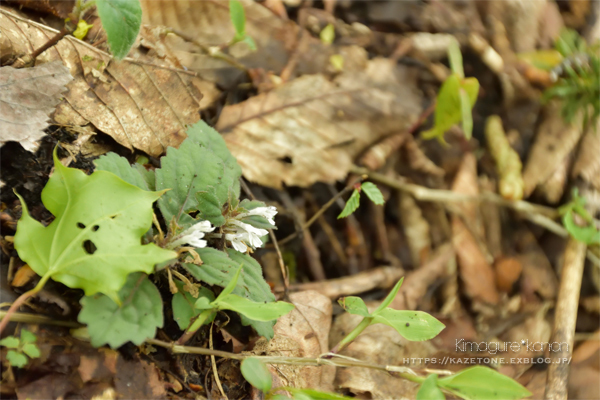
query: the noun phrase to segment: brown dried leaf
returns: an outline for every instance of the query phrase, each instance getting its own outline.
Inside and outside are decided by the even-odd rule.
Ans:
[[[314,290],[295,293],[290,295],[290,300],[297,307],[291,312],[280,318],[274,328],[274,338],[268,341],[262,337],[256,344],[252,354],[265,354],[273,356],[290,356],[315,358],[328,351],[329,339],[329,332],[331,324],[332,311],[331,300]],[[269,365],[273,378],[273,387],[288,386],[300,388],[313,388],[318,390],[331,391],[336,368],[330,366],[317,367],[313,366],[283,365],[275,366]]]
[[[499,289],[504,292],[510,292],[514,284],[520,277],[522,270],[521,264],[517,258],[511,257],[503,257],[496,260],[494,264],[494,267],[496,275],[496,283]]]
[[[65,125],[84,125],[90,122],[101,131],[110,135],[118,142],[129,149],[136,148],[158,157],[169,146],[177,147],[185,138],[186,125],[195,123],[199,118],[198,112],[201,95],[194,84],[195,78],[181,71],[126,60],[114,63],[109,55],[72,37],[66,37],[55,46],[38,57],[38,62],[61,60],[69,69],[74,78],[54,116],[55,122]],[[27,54],[44,44],[56,31],[0,9],[0,30],[10,41],[13,54]]]
[[[522,230],[518,232],[517,241],[520,253],[518,258],[523,268],[521,285],[523,294],[530,298],[535,298],[534,293],[538,293],[542,298],[550,300],[556,297],[558,289],[558,279],[556,273],[546,255],[539,245],[534,235],[527,230]]]
[[[600,154],[600,118],[595,126],[595,130],[593,126],[588,128],[582,141],[579,152],[572,169],[572,176],[575,177],[580,176],[592,184],[596,189],[600,190],[600,157],[597,156]]]
[[[528,197],[538,185],[546,181],[552,174],[558,164],[563,161],[574,148],[582,134],[581,121],[578,117],[572,124],[567,124],[562,117],[560,112],[562,105],[558,102],[551,102],[545,109],[542,119],[538,129],[535,141],[530,151],[523,174],[523,178],[525,185],[524,196]]]
[[[363,73],[350,72],[341,74],[332,83],[321,75],[307,75],[285,84],[270,92],[256,96],[242,103],[225,107],[216,126],[224,135],[229,148],[240,164],[246,178],[266,186],[280,188],[283,183],[292,186],[308,186],[319,181],[332,182],[345,177],[356,156],[372,143],[391,133],[401,131],[412,125],[420,113],[420,96],[405,69],[397,67],[393,61],[384,59],[373,59]]]
[[[399,196],[398,208],[402,222],[402,226],[406,237],[411,255],[412,262],[414,266],[419,266],[428,258],[431,251],[431,244],[429,224],[423,215],[418,205],[412,196],[402,191]]]
[[[404,145],[404,149],[406,153],[408,162],[411,168],[414,170],[435,176],[444,176],[445,173],[444,169],[438,166],[432,161],[428,157],[420,147],[416,140],[411,136],[409,136]]]
[[[39,145],[38,140],[45,135],[44,129],[48,126],[49,114],[53,112],[60,99],[59,95],[67,89],[66,85],[73,79],[68,70],[58,61],[32,68],[18,69],[7,66],[0,69],[0,144],[9,141],[17,141],[28,151],[36,151]]]

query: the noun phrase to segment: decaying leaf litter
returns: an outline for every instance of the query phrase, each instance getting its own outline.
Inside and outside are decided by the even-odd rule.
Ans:
[[[43,20],[19,5],[0,8],[2,76],[10,82],[25,73],[32,73],[35,91],[48,95],[46,103],[29,103],[43,98],[18,82],[2,86],[2,254],[2,302],[8,302],[38,282],[13,248],[15,229],[23,207],[11,190],[21,194],[33,217],[47,226],[53,216],[42,204],[40,194],[51,172],[54,146],[62,162],[90,174],[95,157],[111,150],[154,171],[168,147],[179,147],[186,137],[186,127],[202,119],[218,129],[242,170],[244,194],[277,207],[277,250],[272,242],[253,253],[275,295],[295,303],[296,309],[276,323],[272,340],[260,338],[230,314],[199,332],[188,346],[233,352],[237,354],[317,358],[330,349],[360,321],[330,301],[348,295],[361,296],[372,310],[402,275],[406,280],[391,306],[396,309],[428,311],[447,326],[433,341],[409,342],[384,324],[372,325],[340,354],[371,364],[457,372],[475,364],[490,365],[522,384],[537,398],[562,389],[568,376],[556,371],[558,353],[531,344],[503,352],[501,343],[547,343],[574,340],[554,334],[576,326],[566,326],[565,303],[578,312],[574,342],[562,356],[571,357],[568,390],[569,398],[597,398],[599,281],[597,243],[587,247],[569,236],[557,209],[571,200],[572,188],[578,188],[592,217],[598,213],[598,136],[593,126],[584,131],[580,116],[566,123],[558,102],[542,103],[543,86],[520,55],[539,49],[550,49],[564,26],[578,30],[589,42],[598,37],[598,6],[590,1],[474,2],[326,2],[323,9],[311,2],[269,1],[262,3],[244,1],[247,34],[256,42],[256,52],[243,43],[228,45],[235,33],[226,1],[142,1],[144,23],[133,49],[123,61],[112,60],[96,14],[87,16],[92,28],[83,41],[67,36],[37,58],[35,67],[14,70],[9,66],[45,43],[63,23],[47,13],[62,14],[50,1]],[[173,353],[162,347],[182,335],[172,318],[151,338],[138,346],[128,343],[116,350],[96,349],[76,334],[80,292],[51,281],[21,312],[30,316],[13,328],[35,332],[41,355],[23,369],[8,366],[6,348],[2,347],[3,395],[24,398],[119,396],[135,398],[254,397],[260,394],[244,381],[235,359]],[[269,365],[275,386],[312,387],[353,396],[378,398],[415,397],[419,386],[387,371],[327,366]],[[459,125],[445,132],[447,147],[418,135],[432,126],[433,103],[441,84],[450,74],[446,53],[452,36],[461,43],[465,76],[476,76],[481,86],[473,114],[473,138],[466,140]],[[347,193],[365,174],[380,187],[387,203],[382,208],[363,200],[357,212],[344,219],[336,219],[349,195],[338,198],[319,216],[320,209],[340,192]],[[167,277],[156,273],[156,283],[168,315],[171,303]],[[213,285],[195,264],[179,272]],[[330,45],[319,34],[331,23],[336,36]],[[22,108],[35,110],[20,131],[14,125],[22,119]],[[487,343],[485,352],[456,343]],[[578,273],[582,278],[570,292],[565,287]],[[43,79],[43,68],[58,68],[51,78]],[[210,263],[210,248],[199,259]],[[342,68],[332,60],[339,54],[343,60]],[[487,119],[498,114],[501,123]]]

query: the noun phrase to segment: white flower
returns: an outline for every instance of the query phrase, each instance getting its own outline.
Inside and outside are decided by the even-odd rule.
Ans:
[[[258,215],[266,218],[271,225],[275,225],[274,218],[278,211],[274,206],[267,206],[263,207],[258,207],[251,210],[238,216],[237,218],[242,218],[246,216]]]
[[[167,246],[168,248],[173,249],[184,244],[188,244],[196,248],[204,248],[207,244],[207,240],[201,240],[206,232],[211,232],[216,228],[211,226],[211,223],[208,221],[202,221],[195,224],[189,228],[184,231],[172,240]]]
[[[234,248],[239,251],[243,243],[244,253],[246,250],[246,244],[254,248],[261,247],[263,243],[260,237],[267,235],[268,231],[264,229],[256,228],[251,225],[242,222],[235,219],[230,219],[228,222],[228,226],[234,229],[235,233],[225,235],[226,239],[231,241]]]

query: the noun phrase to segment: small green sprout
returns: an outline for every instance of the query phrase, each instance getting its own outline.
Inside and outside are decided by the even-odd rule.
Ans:
[[[360,201],[360,192],[363,191],[371,201],[377,205],[383,205],[385,201],[381,192],[376,185],[370,182],[366,182],[361,185],[357,184],[346,204],[344,208],[337,218],[339,219],[344,218],[350,215],[359,207]]]
[[[587,245],[596,244],[600,244],[600,231],[596,225],[594,219],[585,208],[586,200],[585,198],[580,196],[576,187],[573,191],[573,197],[571,201],[559,208],[559,212],[562,216],[562,220],[565,227],[571,236],[577,240],[587,244]],[[577,223],[575,219],[576,214],[581,221],[581,224]]]
[[[29,361],[29,359],[38,358],[40,357],[40,351],[38,347],[35,343],[37,339],[36,335],[25,329],[21,329],[21,334],[20,338],[13,336],[6,337],[0,341],[0,345],[8,348],[7,359],[11,366],[21,368],[25,366]]]
[[[233,25],[236,33],[230,44],[231,45],[240,42],[245,42],[249,47],[254,52],[257,48],[255,41],[246,33],[245,29],[246,19],[245,12],[244,8],[242,4],[239,0],[230,0],[229,4],[230,16]]]

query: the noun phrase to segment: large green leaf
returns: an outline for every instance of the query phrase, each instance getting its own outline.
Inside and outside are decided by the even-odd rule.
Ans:
[[[241,364],[241,372],[244,377],[251,385],[264,392],[270,391],[272,386],[272,377],[267,367],[263,362],[256,358],[252,357],[243,360]]]
[[[445,325],[435,318],[427,313],[421,311],[399,310],[387,308],[373,313],[373,323],[382,323],[392,327],[405,338],[411,341],[422,341],[432,339],[444,329]]]
[[[178,225],[184,230],[198,221],[187,213],[199,211],[198,219],[207,219],[214,225],[220,226],[225,222],[221,214],[221,210],[226,203],[230,203],[239,198],[241,169],[227,148],[223,139],[216,131],[201,121],[187,130],[188,138],[180,145],[179,149],[169,148],[166,156],[161,159],[161,168],[156,170],[156,186],[157,190],[166,189],[173,189],[161,198],[158,203],[163,216],[168,223],[175,219]],[[206,214],[202,208],[206,206]]]
[[[438,379],[438,386],[446,389],[450,391],[454,394],[464,399],[471,400],[502,400],[521,399],[532,395],[530,392],[516,381],[490,368],[481,366],[475,366],[463,370],[456,374],[451,376]]]
[[[54,279],[70,287],[83,289],[87,296],[100,292],[118,301],[117,293],[124,284],[129,274],[138,271],[152,273],[155,264],[175,258],[177,253],[160,248],[153,244],[141,245],[141,237],[150,228],[152,220],[152,204],[162,192],[149,192],[127,183],[110,172],[98,171],[88,176],[80,170],[64,167],[54,153],[55,170],[42,193],[42,200],[47,209],[56,217],[47,227],[30,217],[25,202],[21,199],[23,214],[18,223],[15,239],[15,246],[21,259],[28,263],[37,274]]]
[[[110,152],[100,157],[94,161],[97,170],[101,170],[110,172],[116,175],[123,180],[144,190],[153,190],[153,185],[150,187],[142,174],[142,171],[136,168],[131,166],[126,158],[122,157],[115,153]],[[153,175],[153,172],[147,171],[149,173]],[[140,166],[143,170],[143,166]]]
[[[148,338],[154,337],[157,328],[163,326],[162,300],[159,292],[155,285],[143,273],[132,273],[128,278],[126,283],[118,293],[122,304],[121,307],[108,297],[104,295],[86,296],[81,299],[82,309],[78,316],[78,321],[87,324],[92,345],[96,347],[108,344],[114,349],[129,341],[137,345],[141,344]]]
[[[200,266],[187,263],[183,266],[198,280],[213,285],[224,287],[230,282],[240,265],[243,264],[243,268],[233,293],[259,303],[272,302],[276,300],[263,276],[261,267],[252,257],[229,248],[225,252],[209,247],[195,250],[204,263]],[[273,329],[274,321],[264,322],[250,320],[242,315],[242,322],[253,327],[259,334],[270,339],[273,335]]]
[[[445,396],[438,386],[437,383],[438,376],[435,374],[430,374],[422,383],[416,396],[416,400],[444,400]]]
[[[126,56],[134,43],[140,30],[142,19],[142,9],[138,0],[96,0],[97,11],[103,27],[106,32],[109,46],[111,51],[115,58],[122,59]]]

